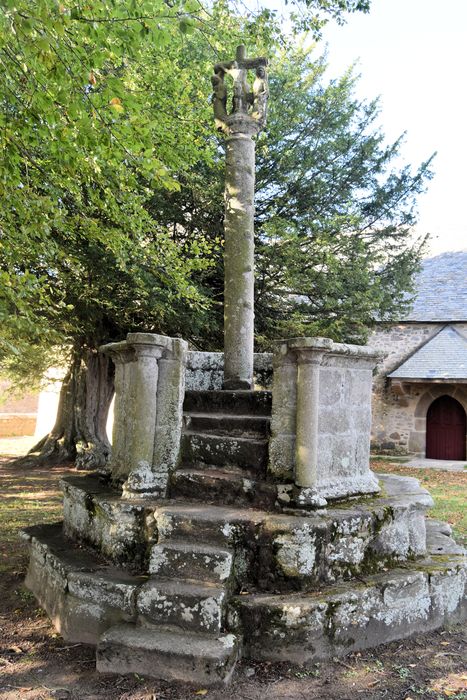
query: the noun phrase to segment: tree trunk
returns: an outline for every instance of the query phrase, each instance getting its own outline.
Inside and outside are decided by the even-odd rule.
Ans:
[[[78,345],[74,350],[72,363],[63,381],[55,425],[51,432],[41,439],[20,462],[24,465],[41,463],[54,464],[74,460],[76,468],[90,470],[104,467],[111,455],[111,448],[106,432],[106,424],[110,405],[114,391],[114,366],[108,356],[98,353],[96,349]]]

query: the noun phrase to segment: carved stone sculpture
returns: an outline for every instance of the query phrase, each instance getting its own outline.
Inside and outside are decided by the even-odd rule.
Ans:
[[[245,46],[239,46],[237,49],[236,60],[217,63],[214,67],[214,74],[211,79],[213,87],[213,96],[212,100],[215,118],[221,124],[217,127],[228,135],[230,131],[229,117],[240,114],[249,115],[258,125],[258,130],[264,126],[266,119],[268,93],[267,74],[266,70],[267,58],[261,58],[246,59]],[[224,80],[225,75],[232,77],[232,106],[230,116],[227,112],[227,92]],[[256,74],[252,90],[248,80],[248,70],[255,70]]]

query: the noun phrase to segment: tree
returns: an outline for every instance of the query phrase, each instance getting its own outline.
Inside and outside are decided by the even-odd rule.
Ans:
[[[206,210],[205,223],[216,220],[217,237],[206,226],[188,235],[187,219],[195,213],[186,209],[182,226],[156,214],[152,191],[167,199],[187,183],[219,172],[219,160],[206,98],[211,67],[219,51],[231,52],[240,39],[273,47],[281,43],[273,13],[266,10],[241,21],[223,1],[206,11],[197,0],[169,3],[159,0],[129,3],[124,0],[99,0],[87,6],[41,0],[8,0],[0,19],[1,105],[3,170],[1,187],[0,272],[4,284],[0,294],[0,317],[6,320],[0,341],[0,361],[17,377],[38,376],[60,347],[69,364],[55,429],[38,447],[42,459],[77,458],[78,466],[100,466],[108,456],[109,448],[103,428],[112,391],[112,367],[95,351],[100,343],[123,336],[129,328],[185,335],[214,345],[219,335],[208,309],[219,309],[220,235],[219,201]],[[298,21],[318,33],[324,22],[348,11],[367,10],[368,2],[313,0]]]
[[[413,239],[412,228],[416,220],[416,199],[431,176],[430,159],[415,170],[398,164],[403,137],[388,145],[377,126],[378,102],[357,100],[354,95],[356,79],[351,70],[339,79],[323,84],[325,61],[316,62],[309,51],[299,50],[282,56],[273,77],[270,126],[258,149],[258,186],[257,209],[258,257],[257,307],[259,340],[293,334],[328,335],[337,340],[364,340],[376,318],[390,318],[408,303],[412,276],[420,260],[425,238]]]
[[[164,332],[181,331],[177,312],[196,327],[196,315],[203,313],[206,303],[191,281],[191,272],[209,263],[206,247],[199,241],[179,247],[148,213],[145,204],[153,188],[177,189],[177,172],[199,156],[204,123],[194,118],[189,89],[196,90],[194,75],[178,64],[182,40],[193,18],[181,5],[169,9],[165,3],[150,2],[153,18],[140,11],[136,20],[126,20],[126,3],[94,3],[86,12],[40,0],[35,3],[11,3],[1,18],[2,143],[3,159],[0,269],[4,285],[0,293],[0,316],[8,319],[0,346],[0,360],[15,376],[37,375],[50,361],[51,347],[65,345],[70,369],[64,384],[56,427],[40,446],[44,459],[78,457],[79,464],[93,467],[104,462],[110,450],[103,428],[112,390],[112,367],[96,353],[98,345],[138,325]]]

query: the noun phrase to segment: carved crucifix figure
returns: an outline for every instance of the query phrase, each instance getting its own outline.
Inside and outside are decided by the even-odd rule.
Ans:
[[[216,64],[212,78],[213,92],[213,105],[216,127],[226,135],[225,208],[224,293],[224,389],[253,389],[254,298],[254,192],[255,170],[255,144],[253,138],[265,125],[268,94],[266,58],[246,59],[245,46],[238,46],[235,60]],[[228,106],[228,98],[225,80],[226,76],[233,80],[231,110]],[[248,79],[248,70],[256,71],[252,90]]]

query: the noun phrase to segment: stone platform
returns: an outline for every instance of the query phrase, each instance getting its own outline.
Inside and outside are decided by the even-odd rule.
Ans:
[[[241,653],[248,658],[291,661],[299,664],[340,655],[464,619],[467,564],[462,549],[451,539],[447,526],[424,518],[432,499],[415,479],[389,475],[381,477],[381,496],[345,502],[305,516],[253,509],[175,501],[127,500],[96,477],[69,477],[63,481],[65,523],[29,528],[25,533],[32,554],[26,582],[66,640],[97,645],[97,666],[100,671],[132,672],[171,679],[190,680],[206,685],[227,682]]]
[[[66,640],[96,645],[98,671],[136,673],[171,680],[186,680],[206,686],[228,682],[240,657],[288,661],[301,664],[349,653],[465,618],[466,559],[445,525],[425,519],[433,500],[414,478],[389,475],[377,477],[369,470],[369,400],[374,356],[362,348],[335,344],[326,339],[299,339],[280,343],[274,359],[273,391],[185,388],[184,379],[189,378],[186,342],[147,334],[129,334],[127,341],[106,348],[117,357],[116,430],[109,473],[68,477],[62,481],[64,522],[25,531],[30,548],[30,563],[26,582]],[[219,381],[217,362],[209,358],[209,367],[203,364],[203,386]],[[190,381],[199,381],[198,370]]]
[[[263,588],[270,579],[275,587],[311,589],[359,574],[373,573],[395,562],[424,555],[426,551],[425,536],[425,512],[432,504],[431,496],[413,477],[381,476],[382,496],[343,501],[320,511],[287,513],[221,505],[202,505],[184,500],[126,499],[109,486],[105,486],[98,477],[68,477],[61,482],[64,494],[64,532],[70,539],[90,545],[114,563],[138,573],[152,573],[161,544],[169,540],[214,543],[231,547],[243,580]]]

